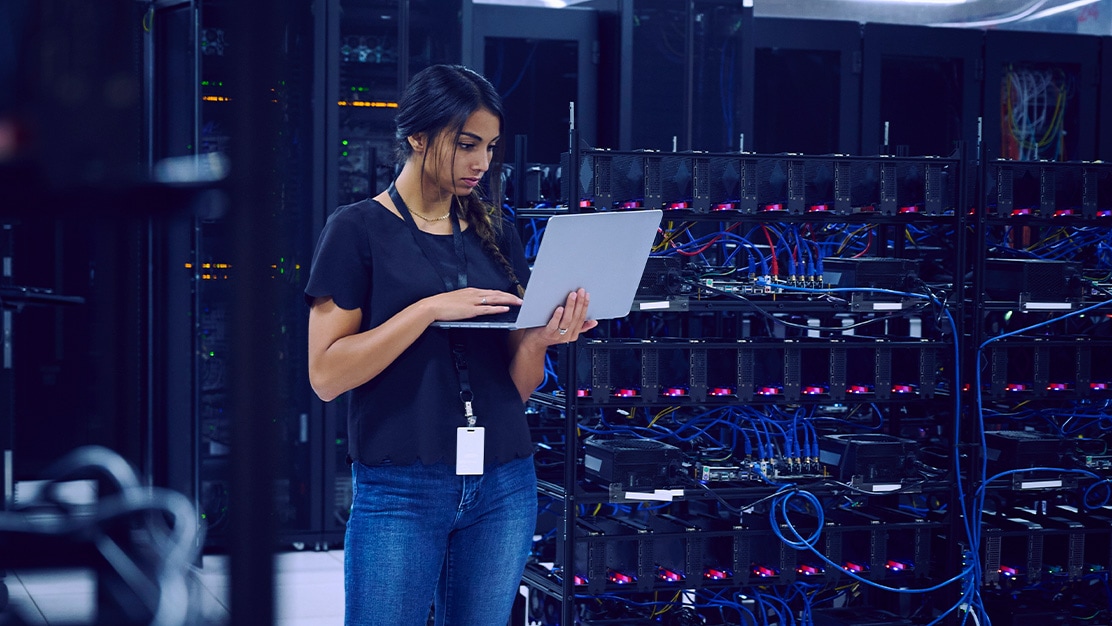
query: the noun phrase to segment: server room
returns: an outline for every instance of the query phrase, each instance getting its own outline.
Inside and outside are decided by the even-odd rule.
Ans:
[[[0,0],[0,626],[1112,626],[1112,0]]]

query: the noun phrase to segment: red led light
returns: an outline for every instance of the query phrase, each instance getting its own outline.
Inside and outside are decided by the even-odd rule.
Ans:
[[[826,212],[830,210],[829,205],[823,204],[816,204],[809,207],[808,212]]]
[[[1027,389],[1026,385],[1019,383],[1012,383],[1005,386],[1005,391],[1013,392],[1024,391]]]
[[[614,391],[612,395],[616,397],[634,397],[638,396],[638,390],[630,388],[619,388]]]
[[[1101,382],[1091,382],[1090,385],[1091,390],[1103,391],[1108,389],[1107,383]]]
[[[713,208],[714,211],[729,211],[736,210],[736,204],[731,202],[716,203]]]
[[[578,586],[585,585],[588,583],[588,579],[584,577],[576,574],[573,578],[574,584]]]
[[[592,205],[590,200],[581,200],[579,203],[580,208],[590,208]]]
[[[1032,212],[1030,208],[1018,208],[1012,210],[1011,215],[1012,217],[1019,216],[1029,216]]]
[[[1068,390],[1068,385],[1064,383],[1050,383],[1046,386],[1048,391],[1064,391]]]
[[[899,207],[898,212],[901,214],[915,213],[919,213],[920,211],[919,207],[914,205],[907,206]]]
[[[757,576],[766,578],[773,577],[778,575],[778,571],[773,568],[771,568],[759,565],[757,565],[752,568],[752,573]]]
[[[802,394],[809,395],[817,395],[822,394],[826,392],[825,388],[821,386],[804,386],[801,391]]]
[[[671,387],[664,389],[661,395],[672,397],[681,397],[687,395],[687,389],[680,387]]]
[[[690,203],[686,201],[680,201],[676,202],[672,202],[668,203],[666,208],[671,210],[675,210],[684,209],[690,208]]]
[[[1075,215],[1074,209],[1059,209],[1061,210],[1056,210],[1053,214],[1054,217],[1060,217],[1071,216]]]
[[[892,386],[891,392],[896,393],[905,394],[914,392],[914,387],[911,385],[900,384],[896,384]]]
[[[627,201],[620,204],[621,208],[626,209],[636,209],[644,207],[642,201]]]
[[[1108,209],[1097,210],[1096,215],[1098,217],[1112,217],[1112,210]]]
[[[1008,578],[1012,578],[1016,577],[1019,573],[1017,569],[1009,566],[1001,566],[999,569],[999,573],[1003,576]]]
[[[711,568],[707,568],[704,572],[704,578],[711,580],[723,580],[731,577],[731,575],[728,571]]]
[[[869,386],[863,385],[849,385],[847,388],[847,393],[856,394],[865,394],[870,392]]]
[[[764,386],[758,388],[756,392],[759,395],[771,396],[780,394],[780,388],[773,386]]]
[[[842,566],[844,570],[855,573],[861,573],[869,570],[868,565],[865,565],[853,562],[847,562]]]
[[[591,393],[591,389],[587,388],[578,388],[576,393],[577,397],[589,397]]]
[[[785,210],[784,205],[780,203],[770,203],[763,206],[761,210],[768,212],[779,212]]]
[[[728,387],[713,387],[708,391],[709,395],[716,396],[729,396],[734,395],[733,389]]]
[[[620,572],[615,571],[611,571],[608,576],[610,581],[619,584],[628,584],[634,582],[635,578]]]
[[[684,576],[671,570],[662,567],[658,569],[658,577],[662,580],[668,582],[679,582],[684,580]]]
[[[875,212],[876,210],[875,206],[871,205],[866,205],[859,208],[859,212]]]
[[[907,563],[902,562],[895,560],[888,560],[885,566],[889,571],[898,572],[913,569],[911,565]]]
[[[820,575],[824,573],[822,569],[811,565],[804,564],[797,566],[796,572],[801,575],[810,576]]]

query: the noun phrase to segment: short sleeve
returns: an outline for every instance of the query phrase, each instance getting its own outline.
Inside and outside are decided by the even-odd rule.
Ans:
[[[359,309],[366,301],[370,286],[371,264],[370,236],[365,213],[368,201],[338,208],[327,220],[318,240],[312,261],[308,283],[304,291],[306,302],[309,306],[317,297],[331,297],[340,308],[347,310]]]

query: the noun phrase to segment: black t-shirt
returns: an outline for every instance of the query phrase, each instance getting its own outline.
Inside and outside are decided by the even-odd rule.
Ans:
[[[473,407],[478,426],[485,426],[485,463],[491,465],[531,455],[532,445],[522,401],[509,374],[508,330],[446,329],[430,327],[378,376],[349,392],[348,436],[350,457],[365,464],[455,463],[456,428],[465,425],[458,375],[452,358],[449,332],[463,342],[473,396]],[[370,199],[338,208],[327,221],[318,241],[305,294],[308,303],[317,297],[331,297],[342,310],[362,309],[360,332],[378,326],[410,304],[445,290],[442,273],[455,278],[457,262],[452,236],[418,232],[378,202]],[[504,269],[483,251],[480,237],[470,228],[463,231],[468,286],[515,292]],[[529,271],[515,228],[502,227],[499,246],[524,285]],[[419,235],[444,269],[437,269],[416,240]]]

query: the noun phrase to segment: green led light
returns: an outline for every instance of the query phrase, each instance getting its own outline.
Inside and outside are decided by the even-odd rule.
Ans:
[[[210,351],[209,355],[210,357],[214,357],[215,356],[215,352],[214,351]]]
[[[346,146],[349,145],[349,141],[347,140],[342,140],[342,145]]]
[[[348,156],[348,152],[347,151],[343,151],[342,154],[342,156]]]

